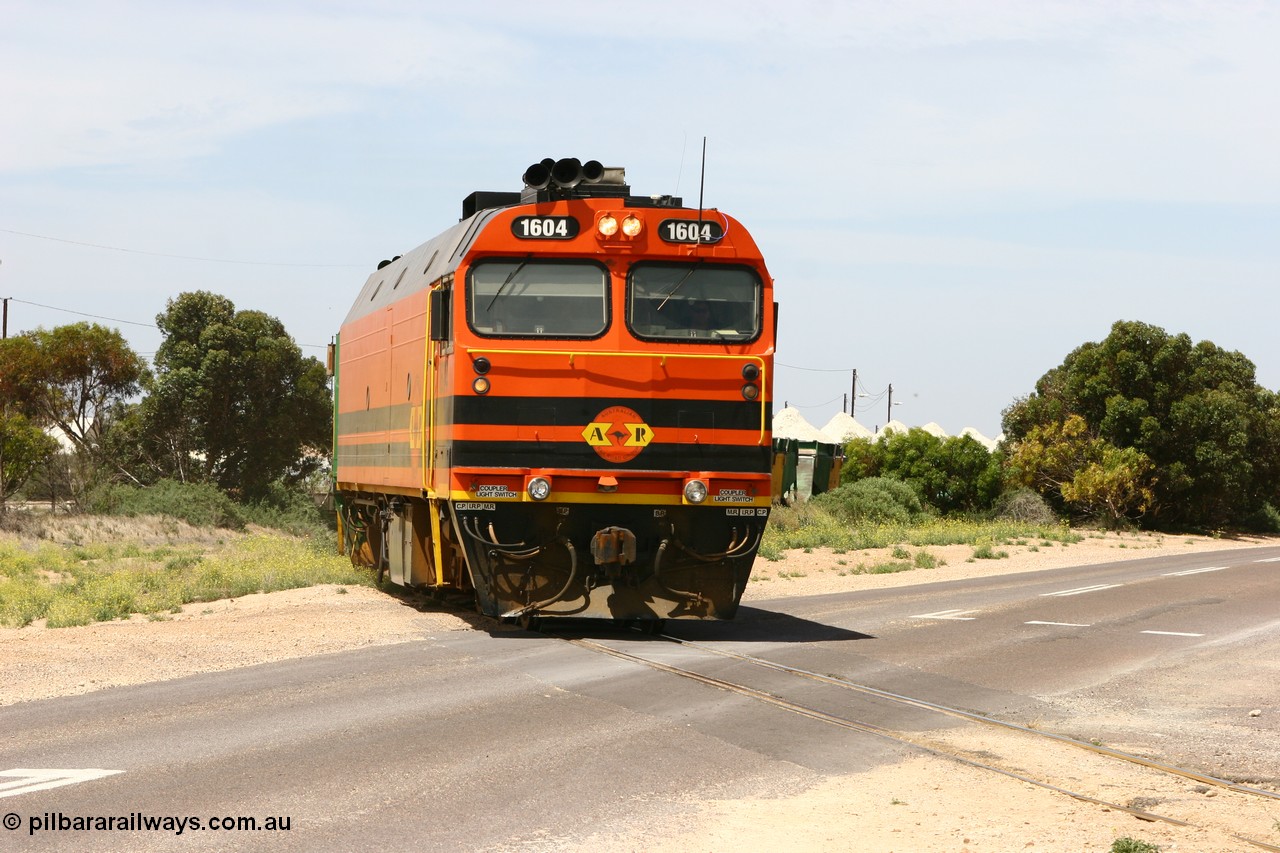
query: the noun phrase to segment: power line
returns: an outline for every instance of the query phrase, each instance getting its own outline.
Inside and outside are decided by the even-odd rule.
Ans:
[[[349,264],[328,264],[281,262],[253,261],[183,255],[148,251],[112,246],[43,235],[9,229],[0,228],[0,232],[9,234],[85,247],[156,257],[226,264],[308,268],[339,268],[362,269],[365,265]]]
[[[158,328],[152,323],[145,323],[114,318],[46,305],[16,298],[10,298],[14,302],[29,305],[46,309],[56,311],[118,323],[151,328]]]
[[[803,367],[794,365],[786,364],[775,359],[774,363],[776,366],[810,372],[834,372],[849,373],[854,368],[828,368],[824,369]]]
[[[5,300],[60,312],[123,324],[155,329],[159,328],[154,324],[119,319],[62,308],[10,297]],[[296,346],[315,349],[326,349],[326,345],[318,345],[298,343]]]
[[[837,397],[823,403],[813,404],[802,404],[788,403],[789,406],[800,409],[810,409],[829,406],[830,405],[841,400],[841,397]]]

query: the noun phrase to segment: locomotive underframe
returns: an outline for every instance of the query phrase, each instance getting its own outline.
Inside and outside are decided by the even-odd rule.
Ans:
[[[623,620],[730,619],[735,615],[767,522],[768,508],[756,507],[626,505],[613,503],[455,502],[397,495],[363,493],[342,495],[343,543],[355,562],[375,568],[394,583],[426,588],[474,591],[478,611],[487,615],[521,620],[546,616]]]

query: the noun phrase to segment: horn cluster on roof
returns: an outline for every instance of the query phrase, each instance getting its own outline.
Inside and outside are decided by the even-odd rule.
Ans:
[[[625,167],[606,167],[597,160],[582,161],[576,158],[565,158],[558,160],[548,158],[528,166],[522,177],[524,188],[519,192],[477,191],[463,199],[463,220],[483,210],[513,205],[572,199],[599,198],[617,198],[632,206],[680,207],[684,204],[680,198],[668,195],[637,197],[631,196],[631,188],[626,182]]]
[[[625,169],[621,167],[605,167],[599,160],[589,160],[584,163],[577,158],[565,158],[557,160],[547,158],[528,166],[523,175],[524,188],[522,195],[526,201],[607,196],[612,197],[626,196],[631,191],[625,182]]]

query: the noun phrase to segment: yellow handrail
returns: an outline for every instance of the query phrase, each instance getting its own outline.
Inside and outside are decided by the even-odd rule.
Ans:
[[[557,350],[486,348],[462,347],[469,357],[472,353],[489,355],[496,354],[519,355],[567,356],[571,368],[577,356],[598,356],[660,359],[660,363],[664,366],[668,358],[683,359],[727,360],[748,360],[757,362],[760,367],[760,385],[762,389],[767,387],[767,363],[765,357],[773,354],[772,346],[762,355],[688,353],[668,352],[638,352],[583,350]],[[760,431],[757,443],[763,446],[767,430],[767,401],[763,389],[760,398]]]

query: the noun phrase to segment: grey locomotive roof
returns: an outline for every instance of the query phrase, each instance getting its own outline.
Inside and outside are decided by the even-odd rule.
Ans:
[[[431,283],[456,269],[467,248],[488,220],[500,211],[500,207],[482,210],[458,223],[427,242],[411,250],[370,275],[343,323],[345,325],[384,308],[414,292],[427,289]]]

